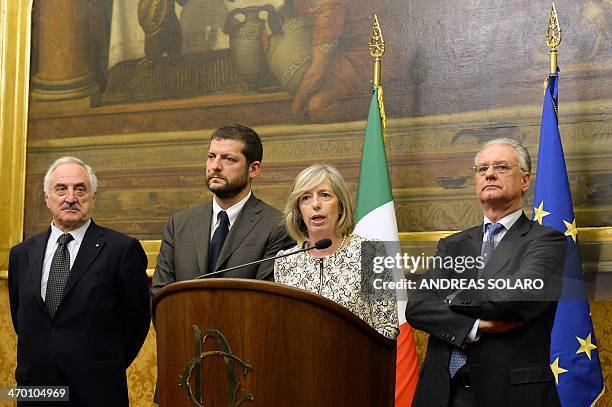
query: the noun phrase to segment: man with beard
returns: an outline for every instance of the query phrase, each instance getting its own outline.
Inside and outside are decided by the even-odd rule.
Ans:
[[[252,180],[259,175],[263,152],[261,140],[254,130],[239,124],[230,124],[215,130],[212,135],[206,165],[207,188],[213,193],[212,201],[195,208],[188,209],[173,215],[168,222],[163,238],[152,283],[153,295],[166,285],[178,281],[187,280],[223,269],[276,255],[278,251],[292,247],[294,243],[286,232],[280,212],[255,197],[251,190]],[[217,277],[273,280],[273,262],[266,262],[223,273]]]

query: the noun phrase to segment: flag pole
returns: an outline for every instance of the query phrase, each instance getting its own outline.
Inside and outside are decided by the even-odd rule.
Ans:
[[[381,58],[384,54],[385,50],[385,44],[377,17],[377,15],[374,15],[374,21],[372,33],[369,44],[370,55],[374,58],[374,67],[373,84],[376,88],[376,86],[380,86],[381,82]]]
[[[374,60],[374,74],[372,82],[372,97],[364,137],[356,203],[356,217],[357,223],[354,233],[366,238],[384,241],[388,256],[401,253],[390,177],[385,147],[385,134],[384,130],[386,123],[381,82],[381,58],[386,50],[377,16],[375,15],[369,46],[369,51]],[[395,407],[406,407],[411,405],[418,378],[418,359],[412,329],[405,319],[405,311],[407,296],[405,290],[396,291],[397,298],[398,318],[400,333],[397,339],[395,379]],[[402,269],[393,268],[394,281],[400,281],[404,276]]]
[[[562,405],[594,406],[603,393],[605,388],[598,348],[584,284],[584,272],[578,246],[578,239],[576,229],[576,221],[559,128],[557,103],[558,99],[558,81],[557,48],[561,42],[561,31],[555,7],[553,2],[546,34],[546,44],[550,52],[550,71],[546,81],[537,164],[537,173],[534,200],[534,219],[542,225],[554,228],[567,236],[567,252],[565,262],[562,294],[557,306],[550,342],[550,367],[556,383],[558,395]]]
[[[557,58],[557,47],[560,45],[562,37],[562,30],[559,24],[558,18],[554,2],[552,4],[549,21],[546,33],[546,45],[549,49],[550,55],[550,76],[557,76],[557,69],[558,65]]]
[[[372,83],[373,87],[376,92],[380,115],[383,135],[383,141],[386,141],[386,136],[385,132],[386,124],[386,115],[384,107],[383,91],[381,84],[381,59],[385,52],[385,44],[376,13],[374,16],[374,22],[369,44],[369,50],[371,55],[374,59],[374,71]]]

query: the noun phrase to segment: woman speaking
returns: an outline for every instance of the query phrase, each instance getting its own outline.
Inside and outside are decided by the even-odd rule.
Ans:
[[[285,221],[288,232],[299,244],[294,248],[279,252],[279,255],[313,246],[318,240],[331,239],[331,245],[324,249],[316,249],[275,260],[274,271],[275,281],[321,295],[347,308],[386,337],[394,338],[399,334],[396,299],[393,292],[372,292],[372,287],[364,287],[365,282],[371,280],[372,275],[362,275],[362,273],[372,273],[371,267],[362,270],[362,260],[368,265],[375,256],[385,256],[384,245],[380,242],[368,242],[365,238],[352,234],[355,226],[354,213],[345,181],[337,169],[330,165],[318,164],[304,169],[295,179],[290,196],[285,208]],[[364,245],[363,253],[370,259],[362,259],[362,245]]]

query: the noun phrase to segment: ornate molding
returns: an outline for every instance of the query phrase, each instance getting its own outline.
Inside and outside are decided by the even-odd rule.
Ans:
[[[458,231],[447,231],[441,230],[439,231],[413,232],[404,232],[400,233],[400,242],[403,244],[435,242],[442,238],[457,232]],[[578,233],[583,242],[612,242],[612,227],[601,227],[599,228],[579,228]],[[148,261],[148,266],[147,273],[151,278],[155,269],[156,259],[161,244],[161,240],[142,240],[141,243],[147,255]]]
[[[458,231],[447,231],[441,230],[439,231],[411,232],[404,232],[400,233],[400,242],[403,244],[435,242],[442,238],[457,232]],[[612,227],[602,227],[594,228],[589,227],[585,228],[578,228],[578,233],[583,242],[594,242],[603,243],[612,242]],[[147,273],[149,277],[152,277],[155,267],[157,255],[161,244],[161,240],[142,240],[141,243],[144,249],[148,259]],[[6,268],[0,271],[0,279],[6,279],[7,275]]]
[[[436,242],[440,239],[448,236],[459,231],[427,231],[423,232],[404,232],[400,233],[400,242],[404,243],[417,242]],[[583,242],[598,242],[602,243],[607,242],[612,242],[612,227],[586,227],[584,228],[578,228],[578,235]]]

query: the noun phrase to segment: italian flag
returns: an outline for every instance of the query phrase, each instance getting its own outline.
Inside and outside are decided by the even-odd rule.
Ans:
[[[382,103],[382,90],[381,86],[375,86],[368,116],[363,145],[356,204],[356,216],[357,222],[355,233],[363,237],[375,239],[391,243],[394,247],[387,247],[388,255],[392,256],[400,252],[399,238],[383,136],[384,109]],[[405,319],[405,313],[407,294],[404,290],[397,290],[398,304],[398,316],[400,323],[400,332],[397,345],[395,400],[395,407],[410,407],[418,377],[418,363],[412,329]],[[397,282],[404,277],[401,269],[394,269],[394,278]]]

